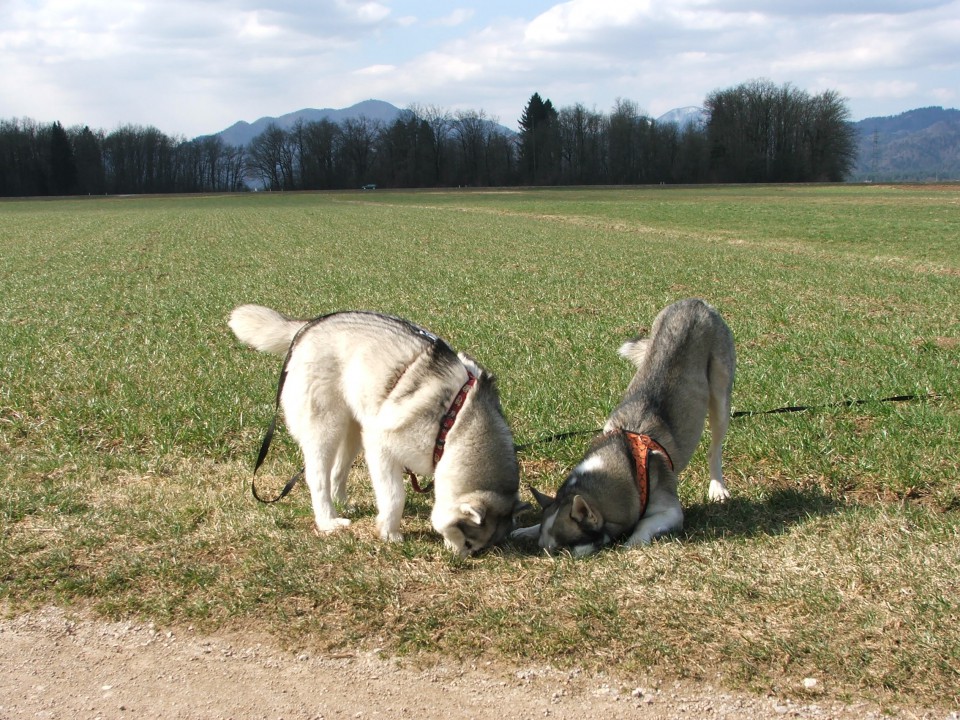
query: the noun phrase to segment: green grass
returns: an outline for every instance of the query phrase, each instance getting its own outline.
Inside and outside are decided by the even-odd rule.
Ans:
[[[423,653],[659,673],[804,696],[802,678],[817,677],[817,696],[948,706],[960,702],[960,402],[960,187],[789,186],[490,192],[395,192],[0,202],[0,523],[0,598],[11,613],[46,603],[86,606],[111,617],[134,616],[200,625],[265,628],[293,644],[329,648],[361,644],[398,653]],[[518,442],[601,425],[628,383],[631,369],[615,355],[621,341],[646,328],[663,305],[690,295],[716,305],[734,330],[739,354],[734,410],[763,410],[798,404],[817,406],[813,412],[737,418],[728,435],[724,460],[733,498],[722,508],[706,502],[707,469],[702,446],[681,481],[688,522],[682,535],[636,551],[609,550],[586,560],[541,557],[531,545],[513,544],[469,562],[451,558],[429,526],[430,498],[408,497],[403,545],[385,546],[376,539],[373,499],[362,463],[351,477],[353,527],[325,539],[311,535],[309,500],[301,488],[283,504],[260,506],[249,495],[250,468],[272,408],[279,360],[241,348],[225,325],[232,306],[256,301],[302,317],[351,307],[405,315],[474,355],[499,376],[503,404]],[[589,437],[579,436],[522,452],[523,480],[551,490],[581,456]],[[282,432],[260,481],[269,492],[299,466],[295,447]],[[840,400],[922,395],[920,401],[838,406]]]

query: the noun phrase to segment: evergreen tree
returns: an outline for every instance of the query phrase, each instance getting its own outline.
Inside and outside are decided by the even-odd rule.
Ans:
[[[77,167],[71,142],[60,122],[56,122],[50,127],[49,140],[49,176],[48,185],[50,193],[54,195],[67,195],[75,192],[77,185]]]
[[[536,91],[531,97],[519,121],[520,129],[520,158],[521,170],[527,183],[538,185],[556,184],[559,180],[560,160],[560,132],[559,115],[549,99],[544,101]]]
[[[73,142],[74,154],[77,170],[77,192],[81,194],[103,194],[106,190],[105,172],[103,158],[103,133],[95,133],[85,125],[80,131],[74,130]]]

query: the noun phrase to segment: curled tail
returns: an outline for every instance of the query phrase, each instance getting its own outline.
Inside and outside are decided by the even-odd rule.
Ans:
[[[618,350],[618,354],[631,362],[639,369],[643,362],[649,348],[650,339],[638,337],[624,343]]]
[[[271,353],[282,356],[286,354],[291,342],[296,334],[308,321],[291,319],[272,309],[257,305],[248,304],[239,306],[232,311],[228,325],[240,341],[259,351]]]

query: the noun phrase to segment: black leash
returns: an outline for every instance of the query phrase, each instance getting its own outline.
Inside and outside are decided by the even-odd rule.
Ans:
[[[258,493],[255,482],[255,477],[258,470],[263,463],[268,453],[276,428],[282,392],[287,375],[287,369],[294,347],[307,329],[317,324],[332,314],[319,316],[303,325],[294,336],[287,351],[280,373],[276,395],[274,415],[263,438],[251,481],[251,490],[255,499],[264,504],[271,504],[277,502],[287,496],[292,490],[298,481],[304,474],[304,467],[290,478],[278,496],[271,499],[265,499]]]
[[[763,411],[740,411],[732,413],[731,418],[750,417],[768,414],[780,414],[821,410],[831,408],[854,407],[868,404],[894,402],[908,402],[922,400],[930,400],[943,399],[944,395],[936,393],[898,395],[875,399],[855,399],[845,400],[818,406],[789,406]]]
[[[255,499],[264,504],[271,504],[277,502],[287,496],[292,490],[298,481],[304,474],[304,467],[290,478],[278,496],[268,500],[258,493],[255,482],[255,477],[257,472],[267,456],[276,428],[281,393],[286,377],[287,372],[286,368],[289,352],[285,361],[278,384],[275,412],[264,436],[255,465],[251,482],[251,490]]]
[[[594,435],[603,431],[600,429],[586,429],[584,430],[574,430],[546,436],[515,446],[515,451],[520,452],[527,450],[537,445],[542,444],[556,442],[570,438],[585,435]]]
[[[944,394],[933,392],[924,394],[897,395],[876,399],[851,399],[823,405],[807,405],[785,406],[769,410],[753,411],[738,411],[731,414],[731,419],[764,415],[795,413],[821,410],[831,408],[852,407],[876,403],[909,402],[923,400],[935,400],[945,398]],[[600,433],[603,429],[583,429],[570,431],[549,435],[515,446],[517,452],[525,451],[537,445],[561,441],[573,437],[584,435],[594,435]]]

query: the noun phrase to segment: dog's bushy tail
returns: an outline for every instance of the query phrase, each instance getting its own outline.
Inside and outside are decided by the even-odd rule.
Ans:
[[[649,338],[644,338],[638,337],[624,343],[618,350],[618,354],[631,362],[639,369],[647,353],[649,345]]]
[[[269,308],[257,305],[248,304],[239,306],[232,311],[228,325],[240,341],[259,351],[271,353],[281,356],[285,355],[293,338],[306,322],[289,318]]]

